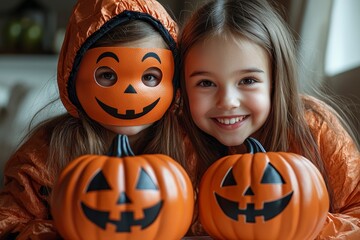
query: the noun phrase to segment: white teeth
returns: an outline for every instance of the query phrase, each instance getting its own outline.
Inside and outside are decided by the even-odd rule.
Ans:
[[[244,119],[246,117],[244,116],[240,116],[242,117],[228,118],[216,118],[217,121],[223,124],[229,125],[234,124]]]

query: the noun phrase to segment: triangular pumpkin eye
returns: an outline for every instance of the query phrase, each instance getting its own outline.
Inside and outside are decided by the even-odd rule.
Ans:
[[[141,169],[140,175],[139,179],[137,183],[136,189],[145,189],[158,190],[158,188],[153,181],[146,171],[142,168]]]
[[[232,186],[237,185],[237,184],[233,175],[232,167],[228,172],[224,178],[222,184],[221,182],[221,187],[230,186]]]
[[[280,174],[276,169],[271,163],[268,163],[265,170],[264,174],[262,178],[261,183],[278,184],[284,184],[285,182],[284,180]]]
[[[111,190],[111,188],[108,183],[102,171],[99,171],[93,178],[90,183],[88,187],[87,188],[86,192],[94,191],[105,190]]]

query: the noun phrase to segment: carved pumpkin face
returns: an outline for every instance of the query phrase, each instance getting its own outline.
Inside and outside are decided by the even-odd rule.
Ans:
[[[131,232],[132,227],[137,226],[144,229],[150,226],[159,216],[163,203],[160,197],[159,188],[150,175],[142,167],[136,175],[130,177],[137,180],[129,184],[129,186],[112,186],[113,184],[105,178],[106,176],[101,169],[90,181],[89,184],[86,188],[86,192],[83,196],[81,202],[81,208],[87,219],[105,231],[109,224],[116,228],[114,232]],[[103,206],[94,202],[91,195],[97,195],[97,200],[98,202],[100,197],[106,199]],[[114,208],[110,204],[105,204],[108,200],[118,206],[118,214],[113,214]],[[125,189],[120,192],[115,190],[123,188]],[[143,212],[143,216],[139,217],[139,212]],[[147,198],[145,202],[140,201],[145,198]],[[149,200],[149,194],[153,198]],[[126,191],[124,190],[128,187],[130,188]],[[135,169],[133,173],[137,173]],[[127,174],[129,178],[131,174]],[[119,210],[123,207],[123,211]],[[115,219],[110,218],[115,216]],[[121,205],[127,205],[124,207]]]
[[[232,155],[218,160],[204,173],[199,189],[199,209],[200,219],[206,231],[215,238],[226,239],[312,239],[319,233],[328,211],[329,201],[325,184],[319,172],[311,162],[303,157],[292,153],[270,152],[259,152],[254,154]]]
[[[98,47],[88,50],[83,57],[76,78],[76,93],[79,101],[83,109],[89,117],[96,121],[106,125],[127,126],[133,126],[153,123],[162,117],[172,102],[174,89],[173,88],[174,62],[171,50],[152,48]]]
[[[113,157],[89,155],[80,157],[69,164],[61,174],[53,190],[52,203],[52,213],[56,226],[65,239],[155,239],[179,239],[184,236],[192,220],[194,196],[190,180],[180,165],[167,156],[154,154],[131,157]]]
[[[236,221],[240,219],[246,223],[256,223],[256,221],[265,222],[273,218],[282,213],[292,199],[293,193],[291,185],[286,183],[286,182],[282,176],[271,163],[259,158],[255,158],[252,160],[247,161],[245,160],[239,161],[226,173],[221,181],[219,188],[214,194],[218,205],[226,216]],[[250,177],[248,172],[256,169]],[[237,196],[234,196],[233,192],[237,193]]]

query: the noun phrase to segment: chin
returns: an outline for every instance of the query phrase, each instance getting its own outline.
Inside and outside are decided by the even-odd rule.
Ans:
[[[243,144],[245,140],[248,136],[248,134],[244,133],[236,133],[232,134],[217,134],[213,136],[222,144],[228,147],[233,147],[238,146]]]
[[[224,140],[220,140],[218,139],[219,142],[228,147],[233,147],[238,146],[242,144],[243,144],[243,143],[245,139],[236,139],[232,140],[228,139]]]
[[[119,130],[118,131],[116,130],[114,131],[112,131],[116,134],[131,136],[136,135],[140,132],[142,131],[130,130],[125,130],[127,131]]]
[[[119,126],[103,126],[116,134],[131,136],[136,135],[142,131],[150,126],[152,124],[146,124],[148,125],[132,126],[125,126],[127,127]]]

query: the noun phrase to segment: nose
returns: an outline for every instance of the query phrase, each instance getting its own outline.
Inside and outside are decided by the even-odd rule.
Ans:
[[[132,202],[128,196],[127,196],[125,192],[121,192],[119,197],[117,201],[117,204],[120,204],[118,205],[123,204],[130,203]]]
[[[240,94],[236,88],[230,86],[219,90],[217,96],[217,107],[220,108],[225,109],[229,109],[236,108],[240,106]]]

